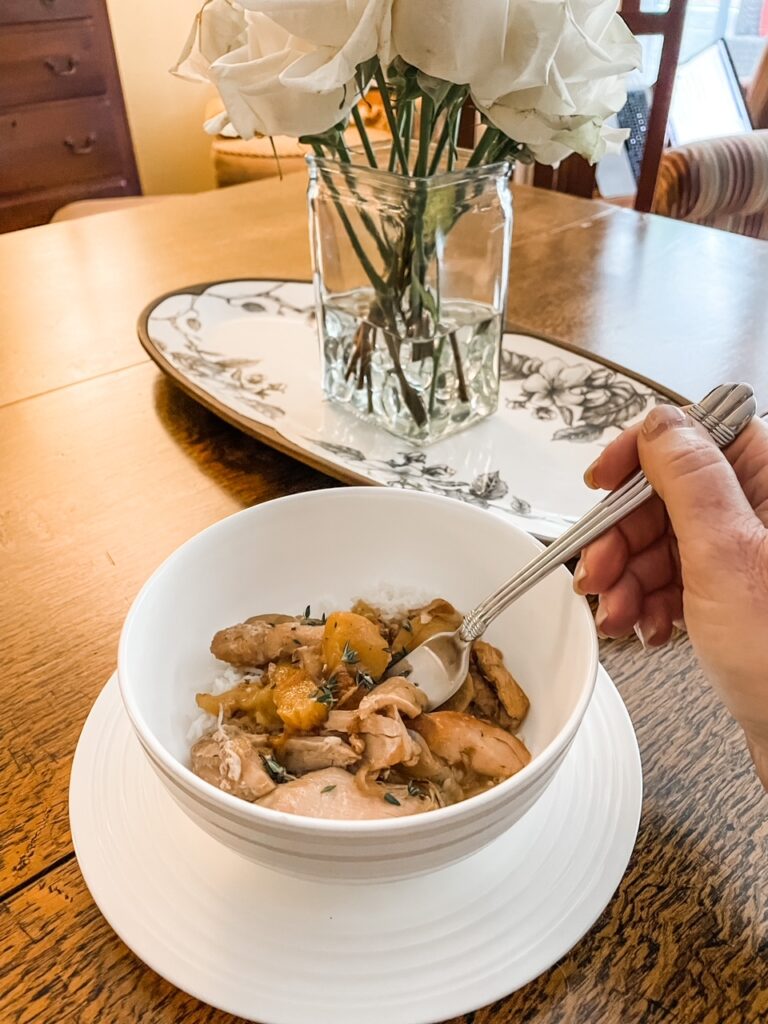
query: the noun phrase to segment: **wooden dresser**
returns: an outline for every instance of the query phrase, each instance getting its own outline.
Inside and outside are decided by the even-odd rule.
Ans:
[[[69,202],[86,198],[138,194],[140,189],[107,13],[104,0],[0,0],[0,232],[46,223],[55,210]]]

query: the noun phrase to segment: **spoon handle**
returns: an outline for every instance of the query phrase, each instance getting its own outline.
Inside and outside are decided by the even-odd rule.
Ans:
[[[545,550],[520,570],[500,588],[466,615],[459,629],[461,639],[468,643],[480,637],[491,622],[515,600],[555,569],[580,553],[582,549],[650,498],[653,491],[642,470],[638,470],[621,487],[607,495]],[[756,405],[752,388],[746,384],[726,384],[714,389],[701,402],[688,407],[686,411],[707,429],[718,447],[725,448],[739,435],[755,414]]]

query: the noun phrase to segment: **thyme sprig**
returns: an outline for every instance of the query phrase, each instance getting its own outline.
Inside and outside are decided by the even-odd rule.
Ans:
[[[350,665],[354,665],[360,661],[359,655],[355,649],[351,647],[348,641],[346,641],[344,646],[341,658],[342,663]]]
[[[297,777],[288,772],[286,768],[277,761],[273,756],[261,753],[261,758],[267,773],[274,782],[278,784],[282,784],[293,780]]]
[[[338,699],[338,680],[334,675],[315,691],[314,700],[319,703],[323,704],[330,709],[335,705]]]
[[[326,615],[324,611],[320,618],[314,617],[311,616],[311,606],[308,604],[305,609],[302,618],[302,624],[307,625],[326,625]]]
[[[407,792],[410,796],[424,799],[427,797],[426,784],[419,780],[413,779],[408,782]]]
[[[356,682],[358,686],[361,686],[369,692],[374,689],[377,684],[374,680],[368,673],[361,669],[357,669],[356,674]]]

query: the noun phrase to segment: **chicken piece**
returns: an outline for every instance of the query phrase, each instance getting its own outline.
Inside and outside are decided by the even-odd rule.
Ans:
[[[470,671],[475,692],[473,699],[468,709],[468,713],[488,721],[512,732],[513,724],[512,720],[503,707],[496,692],[479,672],[473,664]],[[459,710],[452,708],[448,710]]]
[[[395,712],[392,717],[385,714],[372,713],[362,719],[360,734],[365,742],[362,770],[366,775],[373,775],[386,768],[398,765],[411,765],[417,762],[421,753],[420,747],[413,739],[399,714]]]
[[[278,786],[258,802],[262,806],[290,813],[322,818],[356,820],[401,817],[437,808],[440,804],[428,790],[423,796],[411,795],[406,785],[375,784],[372,792],[363,792],[355,782],[355,777],[342,768],[332,767],[310,773],[298,779]]]
[[[511,720],[511,728],[518,729],[529,709],[529,701],[525,693],[505,666],[501,652],[493,646],[481,640],[476,640],[473,645],[473,651],[479,671],[494,688],[502,705]]]
[[[419,755],[417,760],[409,765],[400,767],[398,771],[415,780],[425,780],[436,786],[441,794],[443,804],[460,802],[465,796],[461,785],[454,772],[449,765],[431,751],[424,738],[417,732],[409,729],[409,734],[419,748]]]
[[[502,729],[463,713],[450,711],[440,711],[420,716],[410,724],[410,728],[418,732],[424,739],[432,752],[452,765],[463,765],[480,775],[492,778],[509,778],[530,762],[530,755],[524,744],[516,737]]]
[[[320,625],[308,625],[294,619],[273,624],[265,618],[255,617],[243,623],[218,631],[211,642],[211,652],[219,659],[239,667],[262,666],[280,659],[292,657],[298,647],[318,647],[322,640],[324,627]],[[270,616],[273,620],[279,616]]]
[[[294,660],[315,683],[319,686],[324,682],[323,671],[323,657],[321,648],[319,646],[315,647],[301,646],[296,648],[293,657]]]
[[[210,734],[200,738],[193,746],[191,752],[191,770],[205,781],[223,791],[251,802],[265,796],[275,788],[275,783],[265,769],[261,754],[269,755],[269,742],[266,736],[246,733],[233,725],[221,725]]]
[[[420,750],[409,733],[400,715],[415,719],[427,706],[427,696],[404,678],[394,678],[386,681],[362,699],[357,710],[332,710],[326,723],[326,731],[357,735],[364,740],[364,752],[361,783],[365,787],[366,777],[389,767],[400,764],[412,764],[419,756]]]
[[[360,599],[356,601],[351,610],[354,614],[364,617],[373,623],[378,629],[381,635],[387,639],[388,628],[386,623],[379,610],[364,600]]]
[[[333,673],[330,680],[334,693],[336,706],[348,708],[356,707],[366,691],[363,687],[359,686],[357,680],[357,673],[355,667],[342,662]]]
[[[262,685],[261,682],[251,682],[243,681],[231,689],[219,694],[201,693],[196,694],[196,704],[204,711],[215,716],[221,713],[225,716],[230,716],[236,712],[244,712],[261,728],[268,730],[281,728],[283,723],[276,710],[273,698],[273,691],[271,687]]]
[[[428,702],[426,695],[423,691],[403,677],[393,677],[382,683],[373,690],[360,702],[359,711],[361,718],[371,713],[389,709],[398,711],[410,718],[415,718],[426,709]]]
[[[259,622],[263,622],[273,626],[284,623],[302,621],[296,617],[279,613],[263,613],[249,618],[245,620],[246,624]]]
[[[293,731],[308,731],[324,723],[328,716],[329,704],[320,699],[324,696],[323,692],[301,666],[284,662],[270,667],[269,678],[274,687],[274,702],[277,713],[284,724]],[[331,698],[330,692],[328,698],[329,702]]]
[[[331,733],[342,733],[351,734],[355,732],[359,729],[360,722],[357,708],[354,710],[342,710],[335,708],[329,712],[325,725],[325,731]]]
[[[428,605],[422,608],[409,611],[407,621],[402,624],[393,641],[391,647],[394,656],[410,651],[437,633],[455,630],[461,623],[463,616],[448,602],[442,599],[435,599]]]
[[[467,710],[474,699],[476,690],[472,674],[470,671],[461,686],[451,697],[440,706],[440,710],[448,710],[460,712],[464,712]]]
[[[301,774],[331,767],[348,767],[360,761],[360,752],[356,753],[354,749],[340,737],[328,735],[301,737],[291,737],[281,746],[281,762],[291,774]]]

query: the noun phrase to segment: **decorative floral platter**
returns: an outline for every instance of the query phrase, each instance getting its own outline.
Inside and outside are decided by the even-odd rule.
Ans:
[[[652,404],[672,397],[621,371],[531,335],[507,332],[503,339],[501,393],[498,414],[464,432],[425,448],[412,447],[323,399],[312,284],[282,280],[237,280],[190,287],[155,300],[138,321],[141,343],[158,366],[201,403],[247,433],[348,483],[367,483],[429,491],[467,501],[511,516],[523,529],[545,540],[553,539],[588,509],[595,497],[582,482],[583,471],[623,428],[642,417]]]

